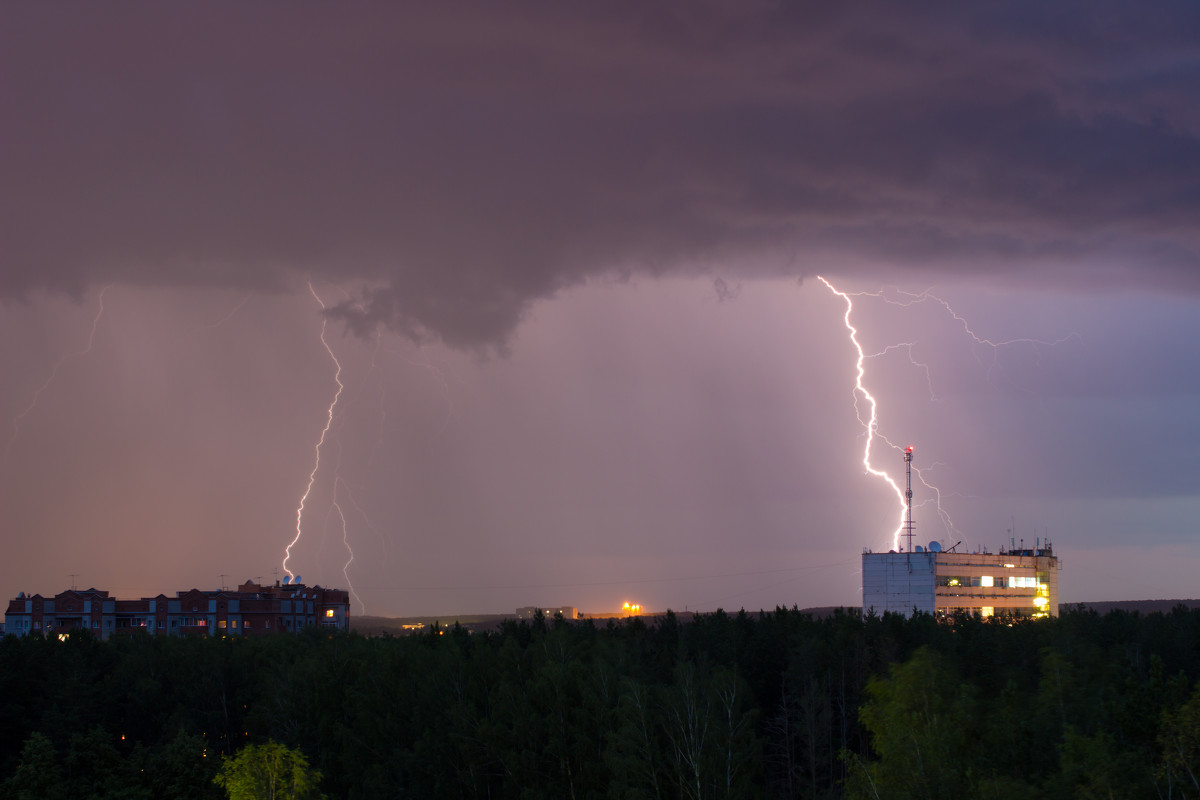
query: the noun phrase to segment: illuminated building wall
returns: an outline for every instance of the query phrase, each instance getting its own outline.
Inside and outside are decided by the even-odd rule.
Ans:
[[[863,553],[863,612],[891,612],[909,615],[916,611],[942,616],[961,611],[987,616],[1009,614],[1028,616],[1058,616],[1057,580],[1059,561],[1049,545],[1036,549],[1016,549],[976,553],[940,552],[918,547],[913,552]]]
[[[112,599],[106,591],[94,589],[65,591],[49,598],[21,594],[9,602],[5,622],[7,632],[17,635],[39,632],[45,635],[68,635],[72,630],[87,629],[96,637],[106,639],[113,635],[139,630],[156,635],[265,635],[281,632],[293,634],[311,626],[344,631],[349,629],[349,600],[348,591],[296,584],[265,586],[246,581],[237,590],[204,591],[195,589],[177,592],[174,598],[163,595],[133,600]]]

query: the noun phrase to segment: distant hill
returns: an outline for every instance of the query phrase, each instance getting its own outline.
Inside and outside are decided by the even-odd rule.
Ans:
[[[1103,615],[1113,610],[1134,611],[1144,614],[1156,612],[1168,613],[1176,606],[1182,605],[1190,609],[1200,608],[1200,599],[1172,599],[1168,600],[1112,601],[1088,602],[1072,604],[1060,604],[1060,611],[1081,607]]]
[[[412,617],[351,616],[350,625],[353,630],[366,635],[400,635],[426,630],[435,623],[444,628],[452,627],[456,623],[472,631],[498,630],[505,620],[516,619],[515,614],[464,614]],[[1114,610],[1137,612],[1144,615],[1155,612],[1167,613],[1180,604],[1190,609],[1200,608],[1200,599],[1170,599],[1166,600],[1103,601],[1062,604],[1059,609],[1063,612],[1079,608],[1095,612],[1102,615]],[[823,618],[833,615],[838,609],[857,614],[861,608],[828,606],[800,609],[816,618]],[[581,619],[587,618],[604,625],[611,619],[621,619],[607,615],[581,614]],[[696,612],[674,612],[681,622],[689,621]],[[648,620],[663,616],[665,612],[643,614],[642,618]],[[737,611],[725,610],[731,614]]]

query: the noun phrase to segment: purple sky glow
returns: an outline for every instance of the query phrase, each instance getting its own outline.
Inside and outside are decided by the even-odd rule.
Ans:
[[[992,547],[1048,535],[1062,559],[1061,601],[1196,597],[1200,560],[1200,354],[1200,8],[1169,2],[1156,14],[1110,2],[947,7],[641,4],[526,4],[468,6],[8,3],[0,11],[0,402],[0,591],[52,594],[76,582],[132,597],[279,575],[330,405],[342,383],[288,568],[309,583],[352,589],[357,611],[393,615],[505,612],[535,603],[607,612],[630,600],[652,610],[857,605],[861,549],[888,549],[899,511],[894,493],[861,465],[864,431],[855,410],[855,352],[842,318],[846,306],[816,276],[851,294],[869,391],[878,399],[879,433],[900,447],[912,444],[925,485],[915,484],[917,541]],[[903,480],[901,451],[877,440],[871,459]]]

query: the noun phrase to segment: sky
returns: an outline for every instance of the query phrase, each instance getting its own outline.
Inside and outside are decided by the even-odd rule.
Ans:
[[[458,4],[10,4],[0,5],[0,592],[53,594],[75,585],[135,597],[301,575],[305,583],[350,589],[355,612],[403,616],[507,612],[526,605],[692,610],[857,605],[862,551],[892,548],[902,505],[878,469],[903,482],[903,447],[913,445],[915,541],[990,548],[1050,538],[1062,562],[1060,601],[1196,598],[1200,564],[1200,424],[1200,6],[1076,2],[923,6],[750,3]]]

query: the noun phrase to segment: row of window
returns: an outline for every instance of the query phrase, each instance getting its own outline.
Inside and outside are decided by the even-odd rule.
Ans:
[[[1031,576],[1003,576],[999,577],[989,576],[938,576],[937,585],[941,586],[960,587],[1029,588],[1039,588],[1038,578]]]
[[[155,628],[155,618],[134,618],[120,617],[115,620],[115,627],[119,629],[140,628]],[[208,617],[171,617],[169,626],[173,629],[181,627],[208,627]],[[8,630],[14,632],[19,630],[26,631],[31,629],[42,630],[42,622],[34,621],[27,617],[17,617],[10,621]],[[252,628],[252,620],[244,619],[217,620],[216,625],[218,629]],[[56,627],[63,627],[65,623],[59,620],[45,622],[46,630]],[[114,628],[114,620],[110,618],[105,620],[105,627],[110,630]],[[335,616],[333,609],[327,609],[324,616],[331,621]],[[289,628],[293,627],[292,618],[284,617],[284,625]],[[91,620],[91,628],[96,629],[100,628],[99,621]],[[304,618],[297,620],[297,627],[305,627]],[[264,625],[268,630],[272,627],[271,620],[267,618]],[[316,619],[309,617],[306,625],[315,625]],[[160,630],[165,628],[165,621],[159,621],[157,626]],[[336,622],[324,622],[323,625],[336,625]],[[82,626],[87,627],[86,620]]]

